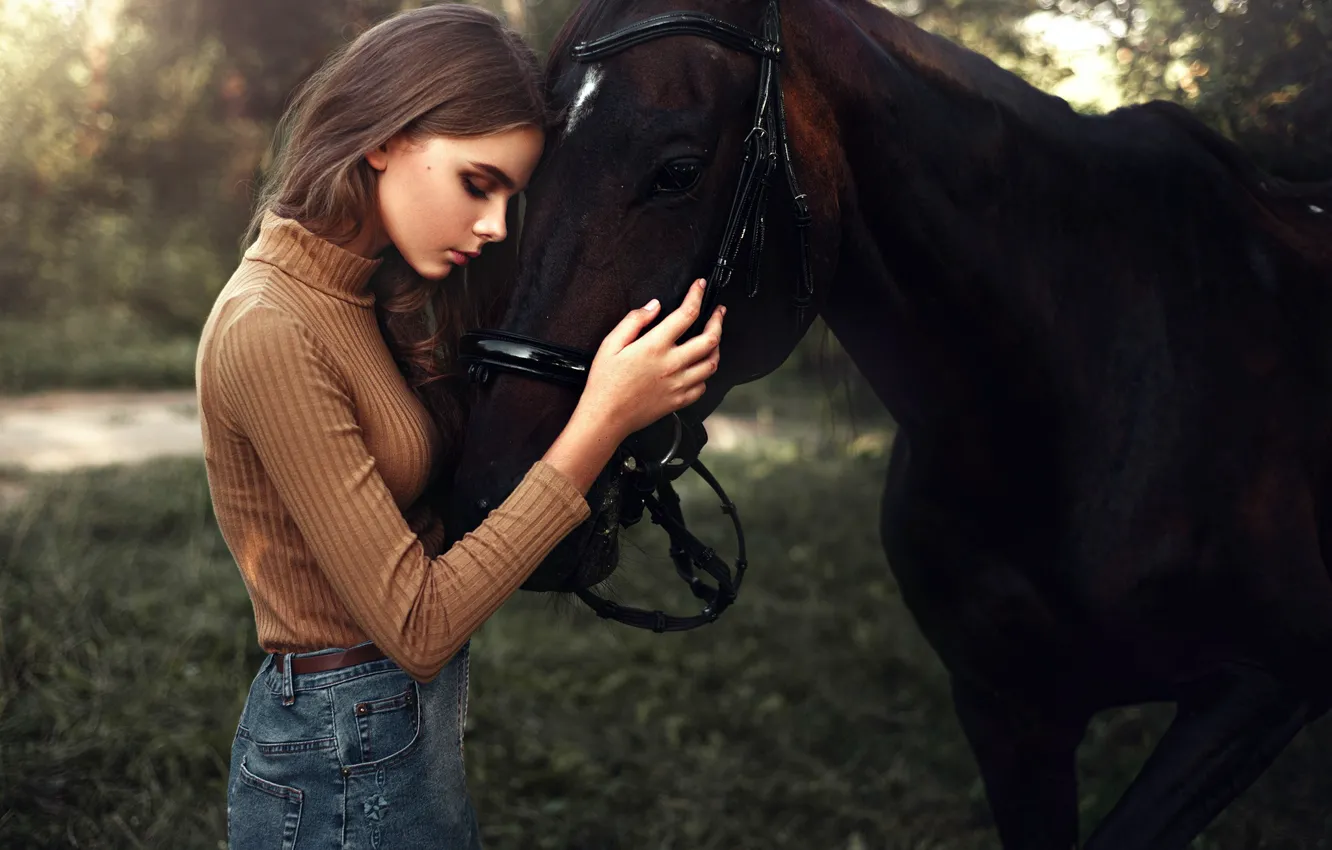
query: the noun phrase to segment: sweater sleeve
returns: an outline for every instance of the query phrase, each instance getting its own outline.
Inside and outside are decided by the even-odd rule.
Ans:
[[[421,681],[432,679],[469,637],[514,592],[558,542],[590,514],[584,495],[557,470],[541,461],[535,464],[508,498],[475,529],[438,558],[429,559],[397,507],[365,445],[350,393],[316,337],[295,319],[273,307],[255,303],[234,319],[217,345],[218,386],[235,428],[249,440],[283,503],[337,595],[366,634],[409,674]]]

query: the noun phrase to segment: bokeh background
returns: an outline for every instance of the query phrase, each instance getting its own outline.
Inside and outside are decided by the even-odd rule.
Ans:
[[[406,2],[381,0],[0,0],[0,445],[0,541],[0,847],[223,847],[226,760],[244,692],[260,660],[248,601],[211,516],[202,465],[194,455],[106,465],[95,454],[38,467],[5,424],[24,412],[28,429],[56,428],[37,413],[121,392],[175,406],[187,420],[196,337],[213,299],[235,266],[254,190],[268,161],[271,132],[290,92],[334,48]],[[520,593],[475,639],[467,764],[489,848],[899,848],[957,850],[997,846],[976,770],[951,712],[943,673],[903,607],[876,540],[877,506],[893,430],[833,341],[817,328],[778,374],[734,392],[717,419],[708,456],[746,518],[753,566],[739,604],[716,625],[687,635],[655,636],[606,625],[564,601]],[[1332,1],[1313,0],[884,0],[889,9],[975,50],[1090,113],[1152,98],[1176,99],[1244,146],[1264,168],[1289,179],[1332,179]],[[1304,732],[1274,767],[1195,843],[1197,848],[1332,848],[1332,727],[1326,721]],[[1169,706],[1146,706],[1099,715],[1081,749],[1082,812],[1088,826],[1110,807],[1172,715]],[[628,601],[690,605],[671,581],[662,539],[635,528],[615,591]],[[572,0],[492,0],[542,52],[572,7]],[[686,487],[693,522],[708,540],[726,540],[726,525],[707,493]]]

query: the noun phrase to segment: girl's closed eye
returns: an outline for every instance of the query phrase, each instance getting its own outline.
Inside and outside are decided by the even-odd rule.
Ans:
[[[475,184],[470,178],[464,177],[463,182],[465,189],[469,195],[480,200],[484,200],[488,197],[487,193],[475,185]]]

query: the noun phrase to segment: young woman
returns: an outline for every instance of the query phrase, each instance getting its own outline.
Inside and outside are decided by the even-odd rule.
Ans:
[[[477,305],[459,269],[506,234],[506,206],[527,183],[542,150],[545,113],[535,55],[497,17],[474,6],[444,5],[402,13],[371,29],[335,57],[302,89],[284,123],[288,136],[256,215],[258,236],[216,302],[202,336],[196,373],[209,482],[217,518],[252,599],[259,643],[269,653],[252,685],[234,739],[228,795],[228,827],[231,847],[478,847],[479,837],[461,763],[469,636],[511,595],[559,540],[588,516],[585,493],[624,436],[698,398],[716,365],[722,311],[712,315],[704,335],[676,344],[701,307],[701,286],[692,287],[684,305],[645,333],[661,308],[655,303],[631,312],[600,346],[585,391],[567,427],[514,491],[474,532],[442,554],[442,521],[416,500],[433,477],[448,470],[465,409],[449,352]]]

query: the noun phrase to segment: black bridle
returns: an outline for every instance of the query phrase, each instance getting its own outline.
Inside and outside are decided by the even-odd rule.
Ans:
[[[762,37],[757,37],[734,25],[701,12],[674,12],[657,15],[624,27],[602,37],[574,45],[570,54],[576,62],[586,63],[612,56],[630,47],[664,36],[697,35],[760,58],[759,79],[754,118],[746,139],[740,179],[707,288],[700,324],[704,322],[734,273],[740,249],[747,235],[751,239],[748,297],[757,295],[760,260],[766,242],[766,201],[771,179],[780,158],[792,200],[800,260],[800,272],[794,301],[797,311],[797,326],[801,326],[813,295],[813,279],[809,256],[809,229],[811,217],[805,195],[799,188],[789,148],[779,65],[782,55],[780,11],[777,0],[768,0],[764,15]]]
[[[684,617],[621,605],[583,588],[574,592],[601,617],[657,632],[684,631],[712,622],[736,599],[748,563],[744,533],[735,507],[710,471],[696,458],[707,438],[702,425],[678,412],[631,436],[620,448],[616,460],[623,472],[619,479],[620,525],[627,528],[641,520],[645,508],[654,523],[666,530],[671,542],[669,552],[678,574],[705,605],[700,614]],[[465,335],[460,356],[473,380],[486,384],[496,371],[508,371],[582,390],[594,355],[501,331],[485,331]],[[702,543],[686,526],[679,498],[670,482],[688,469],[696,471],[720,498],[722,511],[731,518],[739,544],[734,570],[711,548]],[[706,572],[717,582],[715,587],[707,584],[695,570]]]
[[[670,554],[678,573],[705,606],[699,615],[683,617],[619,605],[583,588],[575,593],[601,617],[659,632],[688,630],[714,621],[735,600],[748,564],[744,537],[736,508],[709,470],[696,458],[707,438],[703,426],[682,410],[630,437],[617,456],[629,491],[621,491],[620,525],[629,527],[641,519],[644,508],[671,538]],[[702,311],[691,335],[703,326],[733,275],[744,240],[750,239],[748,297],[758,292],[760,259],[765,245],[767,192],[780,159],[793,202],[801,269],[794,301],[799,328],[814,295],[808,234],[811,218],[805,195],[799,189],[790,155],[778,63],[782,57],[780,14],[777,0],[768,0],[761,38],[705,13],[675,12],[653,16],[598,38],[574,44],[570,55],[578,63],[594,62],[653,39],[675,35],[698,35],[761,59],[754,121],[745,141],[746,148],[739,182],[714,266],[707,280]],[[485,384],[496,371],[506,371],[582,390],[594,355],[505,331],[486,330],[463,335],[459,356],[474,381]],[[687,469],[693,469],[716,493],[733,523],[739,546],[734,569],[687,530],[678,497],[670,483]],[[695,567],[712,576],[718,586],[709,586],[695,571]]]

